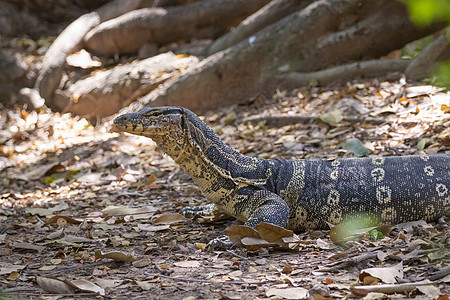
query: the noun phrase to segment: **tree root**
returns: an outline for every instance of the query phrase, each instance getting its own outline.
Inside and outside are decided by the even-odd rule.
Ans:
[[[435,40],[426,47],[412,62],[405,71],[405,75],[412,80],[420,80],[425,78],[430,75],[431,72],[434,68],[439,60],[447,59],[449,57],[442,57],[442,54],[446,53],[450,53],[450,44],[446,36],[446,30]],[[450,31],[450,26],[446,29]]]
[[[237,25],[247,16],[253,13],[266,4],[270,0],[230,0],[226,1],[218,0],[201,1],[181,6],[162,8],[147,8],[133,11],[101,24],[88,33],[85,38],[86,47],[96,53],[109,55],[117,53],[136,53],[146,43],[164,44],[181,40],[188,40],[194,38],[201,39],[216,38],[221,35],[230,27]]]
[[[283,76],[279,76],[280,84],[280,88],[289,89],[303,85],[325,85],[337,80],[346,80],[358,77],[366,77],[385,74],[391,72],[398,72],[403,73],[412,60],[400,59],[392,59],[380,60],[376,60],[371,60],[347,64],[318,71],[309,73],[305,73],[293,72]]]
[[[229,32],[218,39],[208,48],[208,56],[220,51],[221,51],[234,45],[255,33],[276,22],[295,11],[301,10],[312,2],[311,0],[272,0],[271,2],[240,23],[235,29]]]
[[[139,7],[141,0],[134,0],[126,1],[116,0],[106,4],[95,11],[91,13],[83,15],[69,25],[58,37],[53,43],[44,56],[42,68],[38,78],[35,84],[35,88],[39,90],[40,96],[47,101],[52,102],[54,93],[60,84],[65,63],[67,56],[72,53],[75,49],[80,48],[84,37],[87,32],[102,22]]]

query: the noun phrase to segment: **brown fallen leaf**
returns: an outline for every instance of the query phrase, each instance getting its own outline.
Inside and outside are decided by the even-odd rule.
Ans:
[[[226,228],[224,232],[230,239],[233,243],[239,246],[243,246],[243,243],[241,242],[242,238],[250,237],[255,238],[259,238],[259,234],[256,231],[256,230],[248,226],[242,225],[234,225]]]
[[[16,243],[12,243],[9,245],[13,248],[23,250],[30,250],[35,251],[39,253],[40,253],[47,247],[24,242],[18,242]]]
[[[109,252],[105,253],[100,252],[102,251],[97,250],[95,253],[95,257],[98,259],[99,258],[109,258],[115,260],[115,261],[132,262],[135,260],[134,256],[131,254],[126,254],[122,252],[116,251]]]
[[[387,283],[395,283],[397,282],[396,278],[403,278],[403,264],[401,261],[400,263],[396,265],[391,267],[377,268],[372,268],[364,269],[360,272],[359,279],[359,280],[363,281],[366,276],[371,276],[380,279],[382,282]]]
[[[168,225],[181,222],[185,222],[187,219],[182,215],[178,213],[168,213],[170,214],[165,214],[160,216],[154,221],[154,225]]]
[[[76,290],[74,287],[63,281],[58,279],[51,278],[39,276],[36,276],[36,281],[39,286],[44,290],[50,293],[55,294],[74,294]]]
[[[272,242],[283,243],[283,238],[288,237],[293,237],[294,233],[293,231],[286,229],[282,227],[278,226],[268,223],[262,222],[256,226],[256,230],[261,238],[267,241],[268,242]]]
[[[45,223],[50,224],[58,223],[59,218],[60,219],[64,219],[67,223],[74,224],[78,224],[82,223],[82,221],[74,219],[70,217],[66,216],[60,216],[56,215],[52,217]]]
[[[13,281],[19,278],[20,276],[20,274],[16,271],[12,271],[14,272],[11,272],[7,278],[7,280]]]
[[[74,286],[80,290],[80,292],[87,293],[85,292],[97,293],[101,295],[105,295],[105,289],[91,282],[84,279],[78,279],[76,280],[70,280],[69,283]]]

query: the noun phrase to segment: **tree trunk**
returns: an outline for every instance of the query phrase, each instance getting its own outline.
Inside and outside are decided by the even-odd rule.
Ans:
[[[184,106],[195,111],[202,111],[243,101],[263,91],[272,92],[282,82],[282,78],[293,72],[307,73],[358,60],[377,58],[401,47],[411,41],[433,32],[437,28],[416,29],[410,22],[404,5],[395,1],[385,0],[341,0],[329,1],[321,0],[314,2],[303,10],[296,12],[259,32],[253,40],[245,40],[234,46],[207,58],[195,68],[176,78],[168,81],[161,87],[141,99],[127,110],[135,110],[147,105],[153,106],[168,105]]]
[[[161,8],[150,8],[132,11],[117,18],[101,24],[88,33],[85,38],[86,47],[95,53],[111,55],[118,53],[137,53],[141,46],[148,43],[164,44],[181,40],[217,38],[233,26],[237,25],[246,17],[265,5],[270,0],[226,0],[208,0],[177,7]]]

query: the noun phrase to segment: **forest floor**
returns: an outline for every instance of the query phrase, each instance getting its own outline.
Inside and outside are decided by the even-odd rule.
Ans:
[[[315,299],[361,298],[370,291],[366,299],[449,299],[450,291],[449,221],[444,217],[434,223],[414,222],[378,230],[362,232],[352,240],[337,245],[330,239],[330,230],[310,231],[298,234],[299,240],[290,250],[267,247],[256,249],[239,248],[206,252],[201,250],[208,241],[221,234],[227,226],[240,224],[233,219],[200,218],[186,219],[177,213],[183,206],[207,203],[199,190],[171,159],[159,151],[151,139],[113,132],[110,121],[93,127],[86,119],[51,112],[47,110],[27,111],[22,108],[2,108],[0,115],[0,299],[53,299],[64,298],[131,299],[305,299],[309,295]],[[264,158],[321,158],[352,157],[353,153],[342,148],[349,138],[359,138],[372,155],[382,156],[427,153],[450,153],[450,95],[430,86],[411,85],[401,80],[370,80],[326,88],[307,88],[270,95],[262,94],[241,105],[206,113],[203,118],[227,144],[248,155]],[[385,283],[390,290],[375,292],[379,282]]]

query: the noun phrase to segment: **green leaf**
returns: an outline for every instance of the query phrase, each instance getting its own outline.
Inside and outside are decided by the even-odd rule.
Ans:
[[[419,150],[423,150],[425,147],[426,143],[426,139],[424,138],[422,138],[417,144],[418,151]]]
[[[47,176],[49,177],[45,177],[44,182],[44,183],[49,184],[53,183],[55,180],[56,179],[52,176]]]
[[[364,145],[359,139],[355,138],[352,138],[347,140],[344,146],[344,149],[349,151],[353,152],[355,156],[360,157],[367,156],[370,152],[370,150],[364,146]]]
[[[369,235],[371,239],[375,241],[383,238],[383,233],[377,230],[378,229],[372,229],[374,230],[369,231]]]
[[[435,85],[443,87],[450,89],[450,60],[447,60],[439,65],[434,73],[436,77],[433,82]]]

